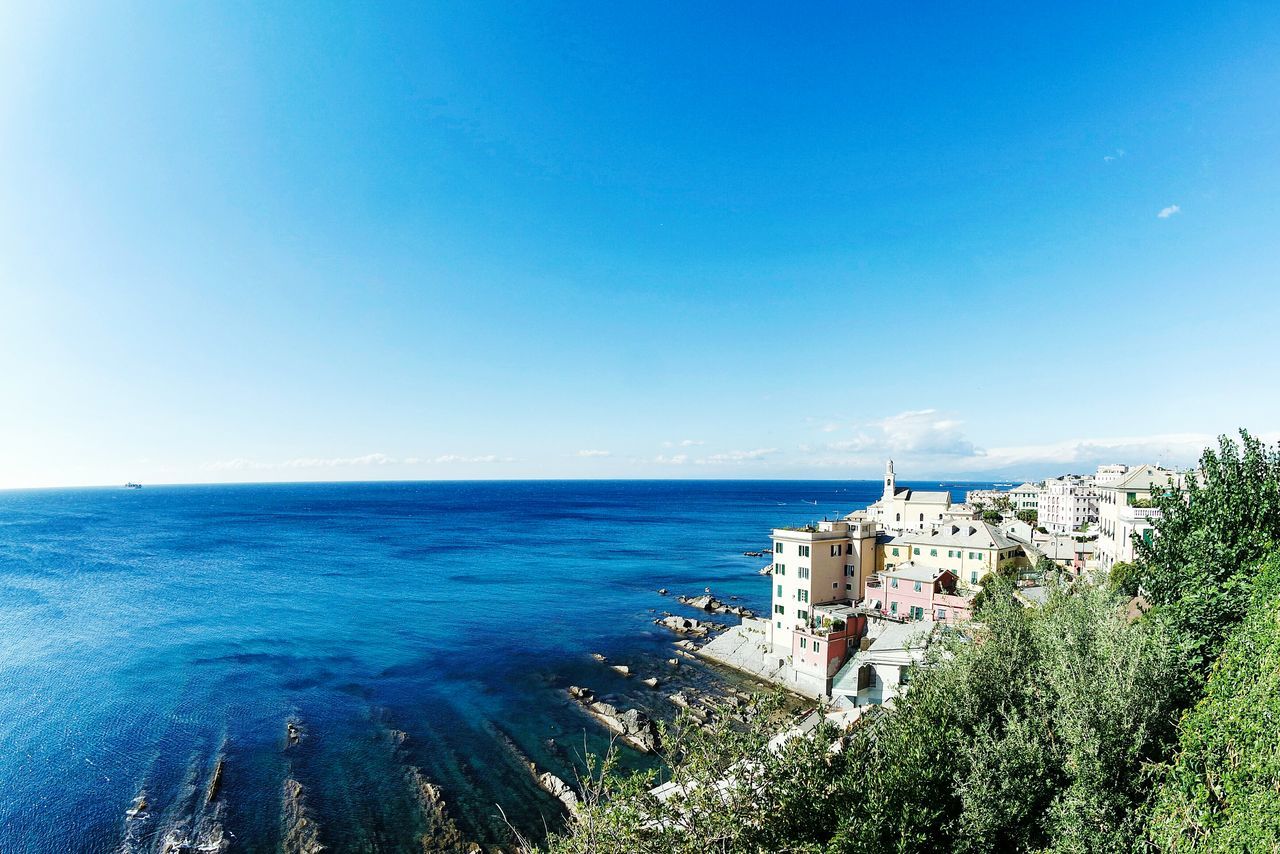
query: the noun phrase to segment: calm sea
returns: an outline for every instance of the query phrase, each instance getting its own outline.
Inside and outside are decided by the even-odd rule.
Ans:
[[[664,717],[673,709],[660,692],[617,676],[590,658],[592,651],[681,685],[727,678],[698,665],[669,674],[671,636],[651,624],[655,609],[684,610],[654,591],[713,593],[766,611],[769,584],[755,573],[769,560],[741,554],[768,548],[768,529],[858,509],[879,495],[878,482],[549,482],[545,481],[211,486],[0,492],[0,852],[154,851],[165,832],[217,818],[236,850],[276,850],[281,842],[284,780],[301,782],[307,811],[331,850],[414,851],[424,820],[410,782],[411,767],[438,785],[465,835],[485,843],[507,839],[503,818],[537,838],[562,820],[555,802],[537,788],[507,740],[544,767],[571,778],[576,755],[605,746],[604,733],[565,698],[564,687],[577,683]],[[148,801],[144,817],[126,823],[126,811],[141,792]],[[217,758],[225,760],[213,804],[206,801]],[[300,722],[302,741],[287,748],[288,720]]]

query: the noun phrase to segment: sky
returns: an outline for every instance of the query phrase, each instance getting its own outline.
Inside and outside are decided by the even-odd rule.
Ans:
[[[877,477],[892,456],[900,479],[1037,477],[1117,462],[1188,465],[1216,435],[1243,427],[1270,439],[1280,431],[1280,4],[1265,2],[686,4],[461,3],[7,3],[0,7],[0,486],[364,479]]]

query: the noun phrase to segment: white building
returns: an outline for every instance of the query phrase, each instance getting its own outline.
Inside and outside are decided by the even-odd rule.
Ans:
[[[1053,533],[1068,533],[1079,530],[1082,525],[1096,523],[1098,514],[1097,495],[1093,479],[1072,475],[1064,476],[1046,480],[1039,497],[1038,525]]]
[[[1040,487],[1033,483],[1025,483],[1009,491],[1008,495],[1015,511],[1038,511],[1040,495],[1042,491]]]
[[[1143,465],[1130,470],[1120,478],[1097,486],[1099,510],[1097,556],[1099,567],[1107,571],[1117,562],[1132,562],[1135,557],[1133,539],[1135,535],[1149,540],[1154,534],[1154,524],[1161,512],[1156,508],[1148,506],[1152,491],[1171,488],[1181,489],[1182,479],[1179,473],[1152,465]]]
[[[856,516],[875,522],[885,529],[893,531],[927,531],[934,525],[948,520],[951,509],[951,495],[949,491],[925,491],[897,486],[893,463],[890,459],[886,467],[883,496]]]
[[[978,489],[966,491],[966,503],[970,505],[981,505],[987,508],[994,506],[996,502],[1002,499],[1006,499],[1010,497],[1008,492],[1002,490],[992,489]]]
[[[1116,482],[1125,476],[1129,471],[1129,466],[1121,464],[1113,464],[1111,465],[1102,465],[1098,466],[1094,477],[1095,485],[1098,486]]]

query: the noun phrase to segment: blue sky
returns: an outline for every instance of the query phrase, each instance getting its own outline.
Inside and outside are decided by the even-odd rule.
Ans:
[[[902,477],[1034,476],[1114,461],[1187,463],[1212,435],[1244,426],[1269,437],[1280,431],[1280,286],[1280,7],[1273,3],[944,4],[940,3],[585,5],[454,3],[277,6],[224,3],[3,6],[0,27],[0,486],[143,482],[521,477],[876,477],[891,454]]]

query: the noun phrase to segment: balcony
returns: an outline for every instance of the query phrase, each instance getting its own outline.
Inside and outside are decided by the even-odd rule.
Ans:
[[[1129,505],[1122,505],[1118,511],[1118,518],[1123,521],[1149,524],[1154,520],[1160,518],[1161,512],[1159,508],[1149,507],[1140,507]]]

